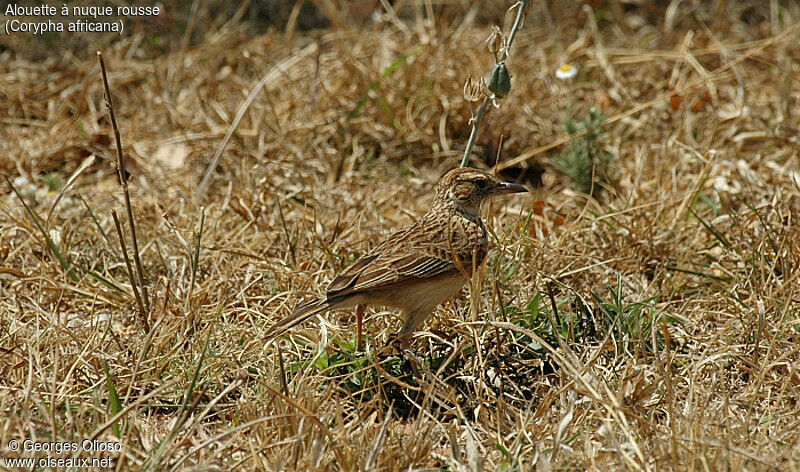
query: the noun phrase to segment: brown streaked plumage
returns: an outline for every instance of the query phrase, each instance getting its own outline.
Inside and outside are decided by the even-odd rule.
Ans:
[[[486,230],[479,216],[481,202],[494,195],[528,191],[523,186],[501,181],[490,173],[474,168],[458,168],[448,172],[439,182],[433,204],[427,213],[415,223],[396,232],[344,270],[330,283],[324,296],[311,302],[299,306],[293,313],[270,328],[267,340],[272,339],[305,320],[328,309],[349,307],[357,305],[376,305],[400,308],[404,313],[404,323],[399,334],[401,345],[408,345],[413,334],[438,305],[458,294],[476,267],[482,264],[488,251]]]

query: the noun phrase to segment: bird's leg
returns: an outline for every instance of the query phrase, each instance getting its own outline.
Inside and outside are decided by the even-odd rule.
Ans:
[[[364,306],[361,304],[357,304],[356,307],[357,332],[357,351],[362,353],[364,349],[362,331],[362,326],[364,310]]]
[[[405,357],[409,362],[409,364],[416,379],[423,379],[422,368],[420,368],[425,366],[414,353],[410,350],[403,350]]]
[[[432,309],[416,309],[406,314],[404,323],[398,335],[398,341],[402,349],[406,349],[410,348],[414,333],[417,331],[420,326],[432,313]]]

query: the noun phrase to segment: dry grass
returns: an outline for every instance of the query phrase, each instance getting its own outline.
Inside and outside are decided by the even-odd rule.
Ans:
[[[264,346],[261,333],[377,240],[425,211],[437,176],[456,165],[468,133],[469,105],[461,98],[464,79],[488,72],[491,59],[483,44],[490,25],[472,21],[475,12],[454,7],[431,22],[422,7],[401,9],[407,17],[352,27],[343,13],[329,30],[247,35],[235,24],[208,35],[202,43],[149,59],[141,55],[142,31],[103,47],[129,172],[132,207],[150,300],[149,333],[143,330],[111,214],[124,208],[96,58],[58,51],[42,62],[0,48],[0,171],[13,182],[63,260],[62,264],[10,186],[0,183],[0,441],[31,439],[42,441],[120,440],[125,447],[114,463],[121,469],[204,469],[209,467],[290,470],[551,470],[800,470],[800,112],[800,9],[792,2],[729,2],[718,10],[683,3],[676,8],[600,6],[595,26],[578,3],[545,14],[536,2],[508,60],[513,78],[511,94],[484,118],[475,162],[491,161],[500,134],[505,137],[501,168],[538,186],[535,195],[496,203],[490,222],[496,235],[478,302],[466,294],[438,310],[415,345],[420,371],[415,376],[407,359],[352,352],[353,314],[329,313],[324,323],[308,322],[277,343]],[[592,105],[609,117],[599,145],[613,156],[608,187],[594,199],[573,191],[554,162],[568,140],[564,119],[582,119]],[[237,111],[260,78],[275,74],[254,97],[222,154],[204,199],[195,192]],[[399,324],[393,317],[367,316],[371,345],[380,347]],[[571,82],[557,82],[551,72],[565,60],[581,69]],[[480,303],[478,320],[470,316],[469,303]]]

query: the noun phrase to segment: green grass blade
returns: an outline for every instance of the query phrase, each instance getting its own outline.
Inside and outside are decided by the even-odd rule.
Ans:
[[[720,233],[708,224],[705,220],[695,213],[693,209],[689,206],[688,210],[692,216],[696,218],[706,230],[712,234],[725,248],[729,249],[731,246],[728,240]]]
[[[109,413],[110,417],[114,416],[122,410],[122,407],[115,386],[114,380],[111,374],[107,362],[103,362],[103,366],[106,377],[106,380],[109,398]],[[117,438],[121,438],[119,423],[115,422],[112,426],[113,433]]]
[[[375,92],[378,88],[382,80],[390,76],[400,67],[406,63],[409,59],[419,52],[421,48],[418,47],[409,53],[402,55],[388,66],[382,73],[380,78],[372,82],[365,93],[361,96],[352,112],[348,116],[349,119],[357,118],[362,115],[363,112],[369,97],[370,92]]]
[[[93,211],[83,197],[80,194],[76,196],[80,199],[103,238],[106,242],[109,248],[119,257],[116,251],[107,234],[102,227],[99,221]]]
[[[3,176],[6,181],[22,204],[31,219],[41,234],[45,239],[51,251],[59,262],[62,268],[73,281],[77,282],[80,280],[71,267],[68,262],[63,256],[55,243],[41,224],[40,220],[30,207],[28,205],[11,182],[6,176]]]
[[[87,274],[88,275],[99,282],[113,291],[129,296],[131,295],[120,286],[108,279],[102,276],[96,272],[88,269]]]

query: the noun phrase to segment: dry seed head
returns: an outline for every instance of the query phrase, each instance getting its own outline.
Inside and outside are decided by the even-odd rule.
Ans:
[[[487,46],[490,52],[492,52],[496,56],[499,51],[505,46],[505,36],[502,32],[499,27],[495,25],[492,27],[492,31],[486,41]]]
[[[465,101],[472,102],[479,100],[481,93],[481,86],[480,82],[474,82],[470,75],[465,83],[463,92]]]

